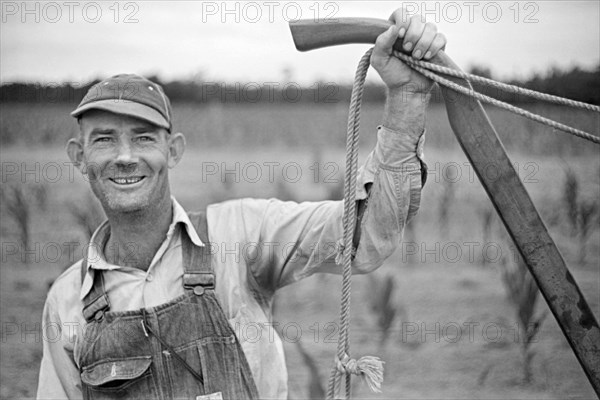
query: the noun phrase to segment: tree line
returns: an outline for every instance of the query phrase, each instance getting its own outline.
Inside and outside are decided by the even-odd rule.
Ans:
[[[321,104],[347,102],[350,97],[352,88],[350,83],[344,84],[322,81],[309,85],[303,85],[293,82],[282,83],[276,82],[235,82],[210,82],[197,79],[192,81],[186,80],[163,81],[158,76],[151,76],[150,79],[162,85],[167,95],[174,102],[209,103],[219,102],[224,103],[315,103]],[[600,63],[595,69],[587,70],[577,66],[564,70],[554,67],[543,73],[537,73],[529,79],[514,79],[507,83],[542,92],[588,103],[600,105]],[[101,80],[96,80],[82,84],[73,82],[47,83],[4,82],[0,86],[0,103],[67,103],[78,104],[89,88]],[[514,94],[506,93],[490,87],[475,85],[475,89],[482,93],[513,104],[536,102],[535,100]],[[385,89],[380,84],[367,83],[364,90],[363,103],[382,103],[385,99]],[[477,75],[494,78],[490,68],[483,66],[472,66],[467,71]],[[435,87],[432,98],[435,103],[443,100],[439,89]]]

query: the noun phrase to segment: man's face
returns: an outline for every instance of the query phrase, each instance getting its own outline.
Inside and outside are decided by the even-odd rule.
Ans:
[[[92,110],[83,114],[80,122],[81,136],[82,170],[88,177],[93,191],[107,212],[133,212],[142,210],[150,205],[158,205],[170,197],[168,174],[170,163],[170,135],[165,129],[136,118],[112,113],[100,110]]]

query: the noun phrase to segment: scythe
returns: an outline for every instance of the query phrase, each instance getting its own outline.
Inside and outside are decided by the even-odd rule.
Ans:
[[[452,90],[441,87],[450,124],[458,141],[526,264],[596,393],[600,397],[600,330],[596,319],[575,281],[511,162],[495,130],[479,101],[458,96]],[[301,52],[329,46],[354,43],[375,43],[376,38],[390,27],[390,21],[364,18],[339,18],[335,21],[320,22],[309,20],[290,22],[290,27],[296,48]],[[459,70],[458,66],[442,51],[431,61],[437,64]],[[499,176],[490,177],[485,171],[490,164],[500,171]],[[470,87],[470,83],[464,79],[447,78],[463,86]],[[395,47],[398,51],[403,51],[398,41]]]

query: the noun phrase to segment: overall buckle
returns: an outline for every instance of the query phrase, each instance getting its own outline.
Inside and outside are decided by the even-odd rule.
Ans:
[[[200,295],[204,294],[205,290],[211,290],[215,288],[215,277],[213,273],[199,272],[191,272],[189,273],[184,273],[183,280],[184,288],[189,290],[193,290],[196,295]]]

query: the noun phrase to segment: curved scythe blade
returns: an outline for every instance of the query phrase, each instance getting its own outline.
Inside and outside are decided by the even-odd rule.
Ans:
[[[595,391],[600,397],[600,330],[596,319],[575,281],[528,194],[484,110],[479,102],[442,87],[450,124],[462,148],[472,165],[489,197],[530,271]],[[353,43],[374,43],[376,38],[389,27],[390,21],[362,18],[339,18],[333,22],[319,22],[308,20],[291,22],[290,27],[296,48],[301,51],[305,51],[330,46]],[[443,51],[432,62],[451,68],[459,69]],[[491,177],[484,172],[490,164],[500,171],[500,176]],[[469,82],[456,78],[448,78],[461,85],[470,87]]]

